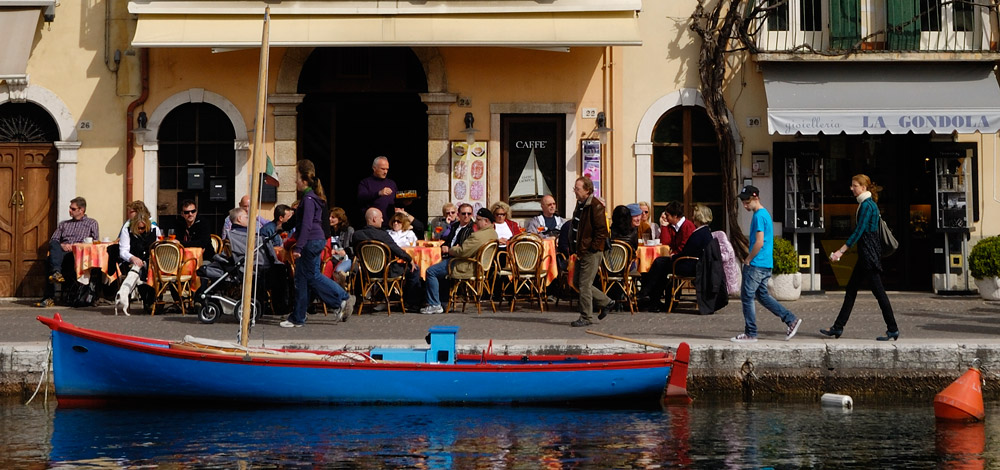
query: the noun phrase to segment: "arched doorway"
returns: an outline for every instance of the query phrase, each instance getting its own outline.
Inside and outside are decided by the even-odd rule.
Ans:
[[[695,203],[705,204],[718,216],[713,219],[712,230],[724,229],[724,206],[720,189],[726,183],[722,180],[720,155],[714,128],[704,108],[697,106],[678,106],[663,114],[654,127],[652,138],[653,153],[652,162],[652,202],[655,214],[660,214],[668,202],[676,200],[683,204],[687,215]]]
[[[400,190],[416,190],[421,199],[408,208],[412,215],[425,221],[428,181],[428,122],[427,107],[418,94],[428,92],[427,80],[422,63],[410,48],[316,48],[312,52],[300,71],[297,91],[305,96],[297,109],[297,158],[313,160],[326,190],[330,205],[344,207],[355,226],[364,225],[356,196],[358,182],[371,174],[371,163],[379,155],[387,156],[390,163],[389,177],[395,181]]]
[[[44,287],[46,255],[49,239],[56,226],[57,215],[69,208],[56,206],[56,168],[57,152],[53,142],[58,140],[58,128],[50,115],[42,108],[32,103],[5,103],[0,106],[0,296],[14,296],[23,297],[40,296]]]
[[[222,110],[212,104],[201,102],[191,102],[179,105],[167,114],[159,128],[157,137],[158,143],[158,221],[162,228],[169,230],[180,225],[179,202],[189,199],[194,200],[198,207],[198,218],[210,227],[213,233],[220,233],[225,218],[236,203],[234,183],[236,177],[234,141],[235,131],[229,118]],[[188,178],[192,169],[204,171],[202,178]],[[224,191],[213,191],[219,182],[224,185]]]

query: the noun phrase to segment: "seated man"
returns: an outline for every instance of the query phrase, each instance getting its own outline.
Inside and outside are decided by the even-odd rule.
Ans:
[[[86,216],[86,200],[80,196],[70,200],[69,211],[70,218],[59,223],[49,242],[50,249],[47,270],[48,276],[42,299],[35,305],[39,307],[49,307],[54,305],[54,284],[65,282],[65,278],[75,272],[73,256],[67,258],[66,255],[72,253],[72,244],[84,242],[84,238],[99,239],[99,227],[97,221]]]
[[[228,234],[231,228],[231,221],[228,217],[224,220],[224,224],[220,235],[223,240],[228,239]],[[238,206],[249,214],[250,199],[248,195],[244,195],[241,199]],[[257,225],[262,227],[269,223],[269,221],[258,214],[257,217]]]
[[[557,206],[555,199],[550,195],[544,195],[541,200],[542,214],[528,220],[525,229],[528,233],[545,233],[550,235],[554,235],[558,234],[565,220],[556,214]]]
[[[410,271],[406,271],[407,264],[412,262],[411,256],[395,243],[386,230],[382,229],[383,220],[382,211],[375,207],[371,207],[365,212],[366,226],[354,232],[351,243],[356,257],[360,257],[358,246],[362,241],[371,240],[376,240],[386,244],[389,248],[393,257],[390,261],[389,275],[393,277],[406,274],[404,286],[405,304],[410,305],[419,304],[413,296],[417,294],[420,276],[415,264]],[[405,263],[396,263],[397,259],[405,261]]]
[[[448,257],[450,248],[460,244],[473,233],[474,222],[473,213],[473,205],[466,203],[459,205],[458,214],[458,218],[450,225],[449,233],[444,239],[444,243],[441,248],[444,257]]]
[[[674,261],[682,257],[691,257],[700,258],[704,250],[713,239],[709,225],[714,218],[710,208],[701,204],[696,204],[693,210],[694,229],[684,242],[684,248],[678,252],[672,252],[671,256],[657,258],[652,264],[649,271],[643,278],[643,287],[638,296],[638,300],[643,303],[652,311],[663,310],[665,306],[660,300],[663,296],[668,284],[668,276],[674,269]],[[694,277],[697,263],[695,260],[679,260],[676,267],[677,275],[684,277]]]
[[[430,227],[433,239],[438,240],[444,239],[450,234],[451,224],[458,219],[458,209],[453,203],[447,202],[442,207],[442,216],[436,217],[430,222]]]
[[[211,234],[206,224],[197,218],[198,210],[196,203],[192,199],[187,199],[180,202],[181,216],[183,223],[180,228],[178,239],[184,247],[198,247],[203,249],[203,259],[207,260],[211,260],[214,254],[214,250],[211,240]]]
[[[476,215],[476,231],[467,238],[460,244],[450,248],[449,252],[452,258],[473,260],[480,248],[490,241],[497,240],[497,233],[494,227],[494,216],[487,208],[481,208]],[[422,309],[419,313],[428,314],[445,313],[441,305],[439,287],[448,273],[448,261],[444,260],[426,269],[426,293],[428,305]],[[455,263],[456,272],[466,274],[473,269],[472,263]]]
[[[267,306],[267,278],[270,268],[278,262],[272,240],[262,235],[256,238],[256,245],[264,245],[255,253],[254,262],[256,266],[253,289],[254,296],[263,306]],[[229,238],[234,260],[238,265],[243,264],[247,254],[248,232],[247,225],[249,221],[249,215],[241,208],[235,208],[230,211],[229,219],[231,223]],[[244,266],[244,269],[254,269],[251,267]]]

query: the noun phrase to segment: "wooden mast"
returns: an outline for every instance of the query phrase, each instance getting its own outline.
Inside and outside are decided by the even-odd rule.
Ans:
[[[244,275],[242,295],[242,312],[240,336],[240,344],[247,347],[249,339],[249,327],[253,313],[253,277],[255,273],[255,259],[257,242],[256,237],[258,229],[257,216],[259,212],[259,199],[261,179],[260,175],[265,129],[265,112],[267,87],[269,48],[269,15],[270,7],[265,7],[260,57],[254,130],[254,141],[249,168],[251,173],[251,185],[246,256],[244,262]]]

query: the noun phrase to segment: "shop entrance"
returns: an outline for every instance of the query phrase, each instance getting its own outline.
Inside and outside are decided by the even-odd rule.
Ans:
[[[829,263],[828,254],[841,246],[855,228],[857,204],[849,189],[852,175],[866,173],[881,190],[878,202],[882,215],[900,242],[900,248],[894,255],[883,260],[883,282],[888,290],[917,291],[931,291],[933,274],[945,272],[946,231],[938,227],[937,180],[936,170],[944,159],[972,157],[967,164],[974,168],[976,145],[932,141],[928,135],[849,135],[821,136],[817,141],[774,143],[775,166],[775,221],[783,224],[783,236],[787,238],[798,237],[800,254],[808,254],[809,232],[814,232],[818,253],[815,257],[816,273],[821,275],[822,289],[839,290],[845,286],[855,259],[846,257],[837,264]],[[787,170],[793,158],[800,172],[805,168],[822,173],[822,228],[806,227],[801,213],[819,209],[817,205],[806,200],[799,194],[791,196],[791,186],[804,178],[794,177]],[[961,253],[960,235],[950,236],[950,253]],[[975,206],[973,201],[978,195],[978,188],[969,187],[969,205]],[[799,222],[789,217],[791,205],[796,207]],[[816,158],[821,164],[806,165]],[[968,183],[975,185],[977,179],[973,176]],[[816,189],[814,181],[805,183],[813,186],[807,189]],[[979,217],[970,211],[970,220]]]
[[[418,58],[409,48],[316,48],[302,67],[297,92],[306,95],[298,108],[298,159],[312,159],[326,191],[330,207],[339,206],[345,209],[353,227],[364,226],[357,200],[357,186],[360,180],[370,175],[373,159],[383,154],[390,162],[389,177],[396,182],[399,190],[416,190],[419,198],[406,209],[422,221],[427,219],[428,162],[427,157],[427,108],[418,95],[427,91],[426,75]]]

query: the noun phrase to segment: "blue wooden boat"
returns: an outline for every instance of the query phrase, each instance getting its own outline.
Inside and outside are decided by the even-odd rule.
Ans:
[[[424,403],[431,404],[494,403],[566,403],[615,399],[604,403],[612,407],[642,399],[653,405],[669,388],[671,396],[685,395],[689,346],[682,342],[677,352],[569,356],[561,355],[516,356],[496,355],[486,350],[480,354],[456,354],[455,339],[458,327],[444,326],[431,327],[427,349],[374,349],[363,352],[248,348],[233,344],[188,338],[175,342],[109,333],[77,327],[56,316],[37,318],[52,330],[54,385],[60,406],[95,406],[127,402],[189,401],[281,403]]]

